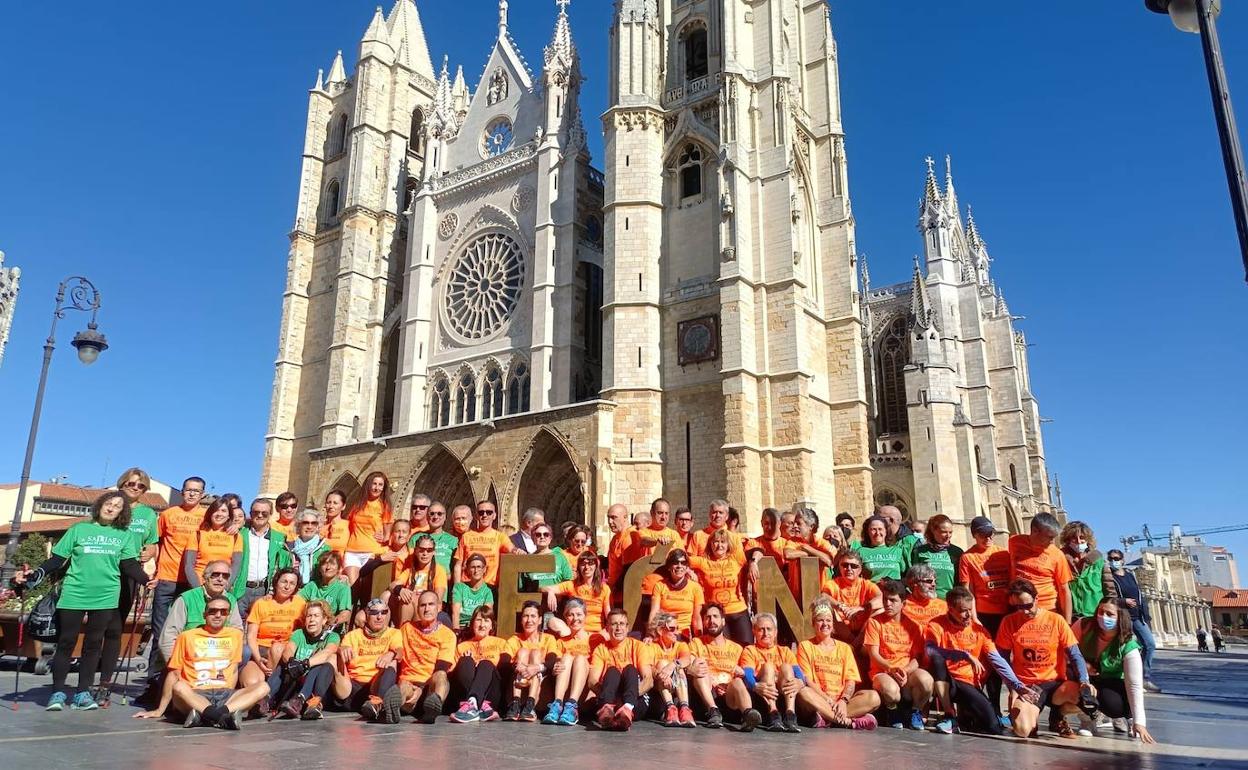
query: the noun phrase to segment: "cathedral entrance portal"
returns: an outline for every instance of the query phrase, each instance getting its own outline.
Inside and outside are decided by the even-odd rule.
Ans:
[[[517,515],[532,507],[541,508],[545,513],[545,521],[553,527],[557,539],[562,524],[567,521],[573,521],[579,524],[585,524],[585,505],[581,479],[574,464],[562,444],[546,430],[541,430],[534,439],[527,463],[520,480],[517,498]]]
[[[474,502],[472,489],[469,477],[462,464],[453,454],[442,446],[433,448],[425,458],[425,467],[420,473],[414,486],[414,490],[429,495],[433,500],[443,502],[449,515],[454,506],[462,504],[473,506]]]

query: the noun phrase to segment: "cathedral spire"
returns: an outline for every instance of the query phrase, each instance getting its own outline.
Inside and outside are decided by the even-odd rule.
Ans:
[[[866,254],[859,255],[860,267],[860,279],[862,286],[862,293],[865,294],[870,291],[870,273]]]
[[[385,25],[385,20],[382,8],[377,6],[373,17],[361,41],[360,48],[360,62],[371,56],[384,62],[388,65],[395,61],[395,50]]]
[[[397,0],[386,22],[389,31],[391,46],[397,53],[396,61],[411,70],[432,80],[435,76],[421,19],[414,0]]]
[[[499,0],[498,13],[498,20],[499,34],[500,38],[506,36],[508,29],[508,11],[509,5],[508,0]]]
[[[945,187],[943,198],[947,211],[951,217],[956,218],[959,209],[954,184],[951,166],[951,156],[947,154],[945,157],[946,173],[945,178]]]
[[[924,330],[936,328],[935,312],[932,308],[928,295],[926,283],[922,274],[919,259],[916,254],[914,258],[911,293],[911,312],[914,326]]]
[[[318,72],[316,82],[313,90],[318,91],[324,90],[324,70],[318,67]]]
[[[455,106],[453,90],[449,74],[449,57],[444,55],[441,71],[437,80],[433,103],[430,111],[429,126],[430,136],[444,141],[452,139],[458,133],[460,117],[459,113]]]
[[[328,85],[341,84],[345,84],[347,80],[343,58],[341,50],[338,50],[332,63],[327,82]]]
[[[567,11],[570,0],[556,0],[559,9],[554,32],[551,42],[545,49],[545,68],[548,76],[556,73],[571,74],[577,63],[578,54],[572,38]]]
[[[925,232],[942,224],[946,217],[943,202],[934,171],[935,162],[929,155],[925,160],[927,170],[924,193],[919,209],[919,229]]]

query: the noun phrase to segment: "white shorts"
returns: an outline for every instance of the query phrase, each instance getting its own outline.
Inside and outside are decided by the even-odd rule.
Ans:
[[[355,552],[347,551],[344,555],[344,568],[361,568],[376,555],[371,552]]]

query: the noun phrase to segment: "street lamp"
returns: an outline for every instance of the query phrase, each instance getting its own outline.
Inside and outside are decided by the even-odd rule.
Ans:
[[[1245,271],[1245,280],[1248,281],[1248,180],[1245,175],[1244,161],[1233,113],[1215,21],[1221,10],[1221,0],[1145,0],[1146,7],[1155,12],[1169,15],[1175,26],[1182,31],[1200,34],[1206,67],[1213,100],[1234,215]]]
[[[6,545],[4,564],[0,574],[0,584],[7,584],[17,566],[13,562],[21,530],[21,518],[29,479],[49,368],[54,347],[57,323],[69,309],[92,313],[86,329],[76,334],[71,344],[77,351],[79,360],[86,365],[94,364],[101,352],[109,348],[105,337],[98,329],[96,321],[100,304],[100,293],[88,279],[80,276],[73,276],[59,283],[50,333],[45,343],[43,360],[21,477],[19,482],[17,502],[12,520],[9,539]]]

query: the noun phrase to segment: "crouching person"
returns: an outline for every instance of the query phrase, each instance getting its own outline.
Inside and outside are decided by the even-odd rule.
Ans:
[[[403,648],[403,638],[400,629],[389,627],[390,611],[385,602],[379,599],[372,599],[365,609],[365,626],[348,632],[339,645],[337,655],[337,666],[332,691],[335,708],[358,713],[370,722],[398,723],[403,696],[398,684],[398,666]]]
[[[242,660],[244,642],[241,630],[226,626],[233,604],[225,597],[208,598],[204,611],[205,625],[181,633],[174,643],[166,675],[172,684],[155,710],[135,714],[139,718],[162,718],[170,706],[186,715],[183,727],[210,726],[239,731],[245,713],[268,695],[268,685],[263,680],[237,690],[239,666]]]
[[[922,629],[902,613],[908,589],[899,581],[885,578],[880,584],[883,600],[883,613],[869,620],[864,631],[863,644],[870,662],[869,672],[874,690],[879,696],[886,714],[887,724],[894,727],[902,725],[917,731],[925,730],[924,710],[931,698],[934,686],[932,676],[919,666],[925,652],[925,639]],[[901,714],[897,710],[904,700],[910,703],[909,721],[903,723]]]

